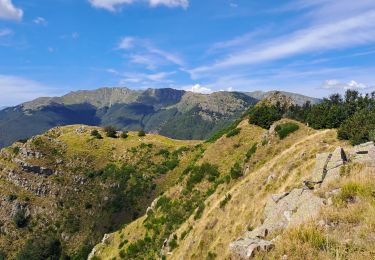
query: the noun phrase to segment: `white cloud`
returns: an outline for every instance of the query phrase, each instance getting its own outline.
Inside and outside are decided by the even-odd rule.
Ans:
[[[47,25],[48,23],[46,19],[42,17],[38,17],[34,19],[33,22],[38,25]]]
[[[131,37],[126,37],[122,38],[118,46],[118,49],[126,49],[124,50],[130,49],[134,47],[135,38]]]
[[[185,87],[184,90],[193,92],[194,93],[208,94],[212,93],[212,90],[210,88],[204,87],[199,84],[196,84],[196,85],[189,87]]]
[[[7,29],[1,29],[0,32],[0,37],[5,37],[13,34],[13,31],[9,29],[5,28]]]
[[[146,2],[152,7],[161,6],[165,6],[171,8],[180,7],[186,9],[189,5],[189,1],[187,0],[89,0],[90,4],[95,7],[105,9],[112,12],[116,11],[124,5],[127,5],[139,2]]]
[[[228,71],[229,68],[237,69],[239,67],[262,64],[269,64],[275,61],[303,55],[320,55],[325,52],[334,51],[351,48],[369,45],[375,43],[375,1],[371,0],[356,1],[346,0],[334,1],[336,0],[297,0],[290,6],[286,6],[283,11],[298,11],[298,17],[293,20],[305,26],[287,33],[279,30],[268,30],[268,34],[261,33],[262,38],[258,37],[257,41],[251,41],[251,32],[243,36],[237,37],[229,41],[218,43],[212,49],[227,49],[224,55],[216,57],[215,62],[189,70],[194,79],[212,75],[213,72]],[[291,28],[290,23],[286,25]],[[295,22],[291,24],[296,26]],[[302,13],[300,9],[304,9]],[[236,48],[229,48],[236,46]]]
[[[14,6],[11,0],[0,0],[0,19],[11,20],[16,20],[18,21],[22,19],[23,15],[23,10]]]
[[[43,84],[36,81],[15,76],[5,75],[0,75],[0,89],[1,93],[0,98],[0,106],[10,106],[19,104],[28,101],[32,100],[39,97],[46,96],[53,96],[58,94],[56,89],[48,87]]]
[[[165,6],[173,8],[174,7],[181,7],[185,9],[188,8],[189,4],[189,1],[187,0],[148,0],[150,5],[151,6],[155,7],[153,6],[165,5]]]
[[[338,80],[333,79],[331,80],[327,80],[323,83],[322,87],[325,89],[331,89],[344,90],[353,89],[360,90],[367,89],[368,87],[368,86],[362,83],[357,82],[353,80],[350,81],[345,83]]]
[[[151,55],[144,55],[136,54],[132,54],[130,57],[130,62],[137,64],[146,65],[147,69],[151,70],[155,70],[160,64],[161,63],[160,59],[157,58],[159,57],[155,57]]]
[[[133,63],[146,65],[147,68],[153,70],[162,65],[173,64],[183,66],[185,62],[177,54],[163,50],[154,46],[150,41],[146,39],[142,39],[134,37],[123,37],[117,46],[117,50],[132,51],[132,53],[128,55],[125,55],[125,57],[129,57],[131,63]]]
[[[150,46],[146,46],[147,50],[151,53],[156,54],[162,57],[168,61],[178,65],[183,66],[184,64],[183,60],[177,55],[170,52],[165,51],[154,47],[149,45]]]

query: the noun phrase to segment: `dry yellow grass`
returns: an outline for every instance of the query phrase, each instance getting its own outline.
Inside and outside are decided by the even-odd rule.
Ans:
[[[283,192],[301,186],[302,181],[309,177],[315,164],[315,157],[317,153],[332,151],[338,146],[344,146],[348,144],[337,140],[335,130],[315,131],[301,124],[299,130],[283,140],[267,135],[267,131],[255,126],[250,125],[244,120],[239,126],[241,130],[240,134],[230,138],[223,137],[213,144],[205,144],[205,152],[200,162],[206,161],[218,165],[221,173],[225,175],[237,161],[244,163],[247,150],[255,143],[259,143],[257,151],[247,164],[251,167],[251,172],[237,181],[229,184],[220,185],[216,192],[205,201],[205,209],[201,218],[195,221],[192,216],[175,232],[180,239],[183,232],[189,232],[185,238],[178,241],[178,246],[167,259],[205,259],[216,255],[218,259],[229,259],[229,243],[243,235],[248,228],[255,227],[261,223],[264,205],[271,194]],[[107,245],[107,251],[112,253],[106,255],[106,259],[119,256],[115,244]],[[219,206],[227,194],[231,194],[231,198],[223,208]],[[181,190],[180,186],[175,186],[167,194],[172,194]],[[260,144],[267,138],[268,144]],[[120,232],[128,232],[129,226]],[[269,178],[270,174],[274,178]],[[286,122],[291,120],[282,120]]]

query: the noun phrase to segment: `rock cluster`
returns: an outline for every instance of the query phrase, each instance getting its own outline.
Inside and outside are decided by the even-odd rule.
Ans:
[[[331,153],[326,153],[318,154],[316,158],[316,164],[310,179],[303,182],[303,187],[279,194],[272,195],[265,205],[264,212],[264,220],[263,224],[257,227],[252,231],[246,232],[245,236],[235,241],[230,244],[230,249],[233,259],[250,259],[259,251],[270,251],[274,246],[272,242],[265,240],[269,234],[274,234],[289,227],[297,226],[311,219],[316,219],[326,200],[316,195],[314,191],[327,185],[327,184],[340,178],[340,170],[342,166],[349,162],[353,162],[365,164],[370,167],[375,167],[375,146],[373,142],[368,143],[356,146],[347,154],[342,147],[338,147]],[[327,197],[332,197],[336,190],[328,193]]]
[[[43,167],[34,165],[32,165],[22,160],[16,158],[14,161],[16,163],[21,167],[23,171],[30,173],[34,173],[38,175],[45,176],[49,176],[54,174],[54,170]]]

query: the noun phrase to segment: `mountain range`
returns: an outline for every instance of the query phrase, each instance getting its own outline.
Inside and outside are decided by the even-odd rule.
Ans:
[[[308,101],[315,104],[320,100],[293,93],[273,91],[269,92],[258,91],[254,92],[217,92],[207,95],[180,90],[166,88],[162,89],[133,90],[126,88],[101,88],[96,90],[88,90],[72,92],[61,97],[41,97],[14,107],[10,107],[0,110],[0,148],[12,144],[15,140],[25,139],[44,132],[53,127],[74,124],[83,124],[95,126],[113,126],[120,130],[143,130],[147,132],[156,133],[176,139],[205,139],[230,123],[251,106],[265,99],[274,99],[281,96],[288,97],[293,103],[301,105]]]

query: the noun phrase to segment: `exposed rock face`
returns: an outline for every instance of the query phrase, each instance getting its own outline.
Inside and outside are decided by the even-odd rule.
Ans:
[[[234,259],[251,259],[257,251],[270,251],[273,247],[272,242],[264,240],[268,235],[285,229],[291,227],[297,226],[311,219],[316,219],[325,201],[324,199],[316,195],[314,190],[340,177],[340,169],[348,160],[345,152],[342,147],[337,147],[333,153],[326,153],[318,154],[316,158],[316,165],[312,173],[311,179],[303,182],[304,187],[281,193],[272,195],[266,204],[264,211],[264,223],[251,231],[246,233],[244,237],[237,240],[230,245],[231,254]],[[352,156],[354,161],[366,162],[370,163],[375,161],[375,148],[373,143],[363,145],[359,147],[355,147],[355,152]]]
[[[375,167],[375,149],[374,142],[369,142],[354,147],[353,151],[349,153],[350,160],[354,162],[367,164],[366,165],[371,167]]]
[[[43,176],[49,176],[54,174],[54,171],[50,169],[46,168],[40,166],[32,165],[24,161],[17,159],[13,160],[26,172],[33,173]]]
[[[271,250],[274,246],[275,245],[271,242],[257,238],[242,238],[230,244],[230,248],[232,252],[232,259],[248,259],[252,257],[259,251],[265,251],[267,252]]]
[[[322,184],[323,182],[328,183],[338,178],[339,178],[340,168],[342,166],[347,162],[347,157],[342,147],[337,147],[333,153],[327,153],[317,154],[316,165],[311,178],[311,182],[314,182],[318,184]]]
[[[314,219],[318,214],[323,203],[323,199],[315,195],[313,191],[301,189],[294,189],[289,193],[285,193],[278,196],[273,195],[268,201],[264,210],[264,220],[263,224],[252,231],[247,233],[247,237],[253,237],[264,238],[269,234],[289,227],[296,226],[310,219]]]

